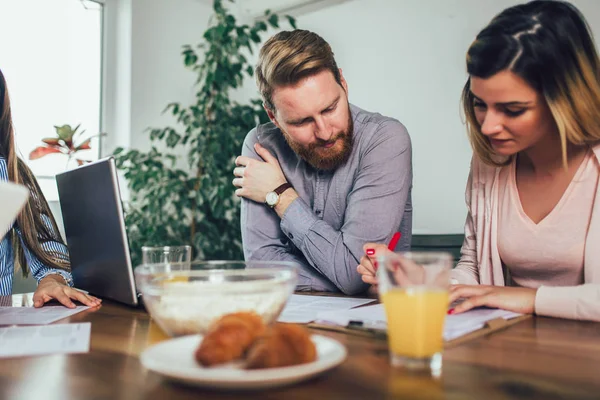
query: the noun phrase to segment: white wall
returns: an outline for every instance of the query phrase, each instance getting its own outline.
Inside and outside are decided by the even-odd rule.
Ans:
[[[145,150],[149,149],[149,135],[145,130],[149,127],[163,127],[175,121],[171,116],[161,114],[166,105],[171,102],[178,101],[188,105],[193,99],[194,91],[192,87],[196,75],[184,68],[181,54],[183,44],[195,44],[199,42],[206,27],[212,11],[210,3],[196,0],[107,0],[106,6],[105,83],[105,98],[104,129],[111,134],[104,142],[103,154],[107,155],[120,145]]]
[[[132,145],[143,149],[148,148],[147,143],[148,133],[143,131],[149,127],[163,127],[173,122],[173,117],[160,114],[169,102],[180,102],[185,105],[193,102],[195,91],[192,86],[197,76],[184,67],[181,55],[182,46],[186,44],[194,45],[200,42],[202,35],[207,27],[209,18],[212,13],[211,5],[197,0],[135,0],[133,10],[132,57]]]
[[[297,16],[299,27],[317,32],[329,42],[349,84],[351,102],[363,108],[397,118],[407,126],[413,140],[414,168],[414,233],[462,233],[465,215],[464,192],[471,152],[460,115],[459,100],[461,90],[466,78],[464,60],[465,53],[478,31],[486,25],[493,16],[508,6],[519,3],[515,0],[351,0]],[[131,80],[129,110],[124,109],[130,120],[128,129],[122,128],[117,132],[134,147],[148,148],[148,135],[142,131],[149,126],[162,126],[171,119],[159,114],[170,101],[189,102],[192,98],[191,85],[194,77],[183,69],[179,55],[182,44],[196,43],[206,26],[211,2],[206,0],[117,0],[130,4],[131,18]],[[600,36],[600,0],[575,0],[576,4],[588,19],[593,30]],[[241,98],[258,95],[250,80],[241,94]],[[259,4],[262,0],[250,0]]]

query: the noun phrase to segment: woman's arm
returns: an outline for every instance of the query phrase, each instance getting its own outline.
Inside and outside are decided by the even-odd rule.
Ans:
[[[565,287],[555,287],[543,286],[538,288],[535,300],[535,313],[539,315],[553,317],[582,320],[600,321],[600,284],[587,283],[582,285]]]
[[[69,271],[56,268],[51,268],[40,261],[27,247],[22,237],[20,230],[17,228],[18,235],[21,242],[28,265],[28,267],[32,274],[39,283],[42,279],[50,275],[58,275],[63,278],[65,284],[69,286],[73,286],[72,276]],[[42,248],[49,254],[56,254],[57,258],[61,258],[68,257],[68,250],[64,244],[54,241],[49,241],[41,244]]]
[[[49,267],[39,260],[27,247],[19,229],[15,228],[21,241],[21,243],[29,269],[38,282],[38,286],[34,294],[33,299],[35,307],[40,307],[50,300],[55,299],[65,306],[71,308],[76,307],[72,300],[76,300],[88,306],[93,307],[101,305],[101,300],[73,288],[72,276],[70,272],[65,270]],[[68,248],[63,244],[56,241],[46,241],[40,245],[47,253],[55,255],[59,259],[68,259]],[[45,223],[48,218],[47,216],[43,216]]]
[[[461,258],[457,265],[451,272],[451,280],[453,284],[458,284],[475,285],[479,284],[479,276],[476,247],[477,239],[474,227],[474,220],[473,215],[477,215],[472,210],[473,203],[471,199],[473,192],[472,181],[473,183],[473,174],[474,162],[472,159],[471,167],[465,193],[465,200],[467,207],[467,216],[464,231],[465,236],[461,250]]]
[[[15,227],[17,233],[19,237],[29,269],[34,277],[39,282],[48,275],[60,275],[68,286],[73,286],[72,276],[69,271],[57,268],[53,268],[45,264],[30,250],[26,244],[21,231],[19,227]],[[69,266],[69,255],[68,248],[62,243],[55,240],[49,240],[41,243],[41,246],[46,253],[53,256],[57,260],[63,261],[65,265]],[[48,215],[42,214],[42,220],[53,237],[59,237],[59,233],[55,231]]]

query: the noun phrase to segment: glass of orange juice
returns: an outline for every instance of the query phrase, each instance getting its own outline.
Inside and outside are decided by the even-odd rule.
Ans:
[[[161,264],[165,266],[172,265],[175,270],[190,270],[191,266],[192,247],[188,245],[182,245],[180,246],[158,246],[154,247],[146,246],[142,246],[142,264]],[[183,282],[187,282],[189,277],[182,276],[175,276],[164,283]],[[171,269],[166,267],[165,271],[169,271]]]
[[[384,306],[387,320],[388,340],[392,365],[404,367],[411,370],[428,370],[434,375],[440,375],[442,364],[443,334],[444,323],[448,307],[450,279],[449,274],[452,264],[452,257],[449,253],[439,252],[408,252],[404,253],[388,253],[378,258],[378,273],[380,299]]]

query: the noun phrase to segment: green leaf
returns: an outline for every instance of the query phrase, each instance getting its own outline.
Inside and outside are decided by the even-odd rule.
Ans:
[[[254,30],[258,32],[259,31],[266,31],[268,28],[267,24],[263,21],[258,21],[255,25],[255,26]]]
[[[180,110],[180,106],[179,103],[169,103],[165,108],[163,111],[163,113],[167,112],[170,108],[171,110],[173,115],[177,115],[178,114]]]
[[[289,15],[286,15],[286,17],[289,23],[293,29],[297,29],[296,19],[293,17]]]
[[[217,14],[221,14],[226,10],[223,8],[222,1],[220,0],[213,0],[213,9]]]
[[[260,37],[257,33],[256,31],[252,31],[250,35],[251,40],[256,43],[260,43],[261,41]]]
[[[268,19],[269,24],[274,27],[277,28],[279,28],[279,16],[276,14],[271,14]]]
[[[183,62],[187,68],[193,65],[198,61],[198,57],[192,50],[188,50],[183,52]]]
[[[175,147],[179,142],[181,138],[181,135],[177,134],[174,130],[170,130],[168,135],[166,141],[167,146],[171,148]]]
[[[58,137],[66,142],[68,142],[72,141],[73,137],[79,128],[80,124],[75,127],[76,128],[71,128],[71,126],[67,124],[60,126],[56,126],[54,127],[57,133]]]

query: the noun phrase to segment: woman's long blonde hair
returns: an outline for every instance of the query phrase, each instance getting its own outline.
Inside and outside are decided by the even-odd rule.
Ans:
[[[9,96],[4,77],[0,70],[0,156],[6,160],[8,171],[8,177],[11,182],[23,185],[29,189],[30,197],[23,210],[18,217],[14,228],[9,232],[15,257],[22,269],[24,277],[28,275],[27,263],[24,250],[15,228],[19,229],[24,244],[30,252],[48,267],[66,270],[70,270],[69,254],[61,253],[43,247],[44,243],[53,241],[64,244],[47,202],[36,180],[31,171],[26,165],[16,154]]]
[[[509,70],[523,79],[544,97],[553,116],[561,141],[563,162],[566,166],[568,144],[581,145],[600,141],[600,63],[591,31],[584,17],[576,7],[566,1],[538,0],[508,8],[499,14],[479,33],[467,52],[467,70],[469,75],[485,79],[503,70]],[[475,116],[469,77],[464,87],[461,100],[469,137],[474,152],[481,160],[490,165],[499,166],[508,164],[512,158],[497,158],[488,140],[481,132],[481,127]]]

